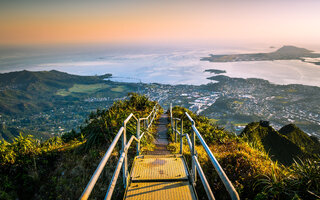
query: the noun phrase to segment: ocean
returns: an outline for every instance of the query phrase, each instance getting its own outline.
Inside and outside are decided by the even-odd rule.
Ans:
[[[226,70],[225,75],[230,77],[247,78],[259,78],[267,80],[275,84],[300,84],[320,87],[320,66],[303,62],[299,60],[265,61],[215,63],[204,61],[200,61],[200,57],[205,57],[211,54],[227,54],[246,53],[269,52],[277,50],[266,47],[256,47],[252,48],[236,47],[223,47],[219,46],[192,48],[173,48],[127,47],[110,47],[101,45],[96,47],[92,46],[87,47],[83,46],[79,47],[52,47],[48,48],[44,47],[34,48],[29,47],[19,48],[2,48],[0,51],[0,73],[4,73],[13,71],[28,70],[32,71],[57,70],[73,74],[82,75],[99,75],[108,73],[112,73],[114,81],[137,82],[171,84],[186,84],[199,85],[211,82],[207,78],[213,75],[203,70],[210,69]]]

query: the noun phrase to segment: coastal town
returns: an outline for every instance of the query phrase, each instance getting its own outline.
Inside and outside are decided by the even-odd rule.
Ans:
[[[60,97],[71,99],[71,96],[54,96],[59,103],[50,109],[43,109],[38,112],[34,112],[27,115],[11,115],[1,114],[0,118],[2,126],[0,128],[1,132],[17,135],[19,132],[30,133],[37,136],[38,132],[41,137],[49,137],[53,135],[60,135],[73,129],[80,130],[80,126],[87,120],[91,112],[95,112],[98,109],[105,109],[111,106],[115,101],[124,99],[129,92],[138,92],[147,96],[152,100],[158,101],[165,110],[169,109],[170,104],[187,108],[198,114],[206,116],[211,119],[215,124],[235,133],[239,134],[248,123],[261,120],[270,121],[273,127],[278,129],[287,124],[294,123],[306,132],[306,133],[320,137],[320,106],[318,102],[320,95],[320,88],[301,85],[275,85],[261,79],[248,79],[232,78],[215,73],[216,75],[212,77],[213,83],[198,86],[194,85],[176,85],[152,83],[148,84],[144,83],[136,83],[106,82],[109,86],[103,87],[104,89],[95,90],[94,85],[91,85],[93,92],[85,93],[70,93],[73,97],[69,102],[61,103]]]

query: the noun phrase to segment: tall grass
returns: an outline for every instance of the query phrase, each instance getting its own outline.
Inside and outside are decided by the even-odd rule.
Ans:
[[[14,139],[11,144],[3,140],[0,141],[0,199],[77,199],[81,194],[108,147],[121,126],[124,119],[132,112],[138,117],[146,117],[151,111],[156,102],[150,101],[147,97],[132,93],[126,100],[115,102],[111,108],[107,110],[98,110],[89,116],[86,123],[81,128],[81,132],[72,131],[59,137],[54,137],[41,143],[30,135],[21,135]],[[113,152],[92,194],[94,198],[103,198],[105,194],[119,156],[119,152],[117,147]],[[144,138],[141,143],[142,148],[147,150],[151,148],[148,144],[150,144],[153,138],[153,133],[155,129],[151,128]],[[119,179],[114,194],[115,199],[120,198],[123,194],[123,187],[121,179]],[[135,124],[134,120],[130,120],[130,122],[127,126],[127,137],[136,133]],[[133,144],[129,154],[129,159],[133,159],[135,155],[135,147]]]
[[[173,111],[174,117],[183,118],[184,112],[188,112],[196,123],[197,128],[208,144],[211,150],[217,159],[227,175],[237,190],[241,199],[254,199],[258,200],[263,199],[320,199],[319,184],[320,186],[320,161],[319,157],[314,159],[297,160],[293,165],[288,167],[271,160],[269,153],[264,150],[261,143],[254,142],[250,142],[245,136],[240,138],[231,134],[209,122],[210,120],[202,116],[198,116],[184,108],[174,106]],[[208,160],[204,151],[198,144],[196,148],[198,152],[200,162],[206,175],[210,185],[217,199],[227,199],[227,194],[218,176],[214,170],[212,164]],[[197,182],[197,189],[200,199],[205,198],[205,193],[201,186],[201,182]],[[175,153],[179,152],[179,143],[170,143],[169,149]],[[184,121],[184,132],[192,133],[190,123]],[[184,153],[188,161],[190,154],[188,148],[185,143],[184,148]],[[174,135],[169,127],[170,139],[173,142]]]

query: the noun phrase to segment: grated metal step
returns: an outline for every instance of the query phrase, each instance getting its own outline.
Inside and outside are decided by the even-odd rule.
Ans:
[[[188,199],[197,199],[197,196],[195,192],[194,187],[190,184],[189,180],[189,176],[188,169],[186,165],[185,161],[182,155],[178,154],[174,155],[170,154],[168,155],[145,155],[137,156],[134,161],[131,176],[131,181],[126,191],[124,199],[149,199],[162,199],[166,200],[181,199],[181,200]]]
[[[188,171],[183,158],[181,155],[142,155],[144,156],[137,156],[134,162],[131,178],[132,177],[132,182],[137,181],[151,181],[178,180],[188,180]]]
[[[179,181],[181,182],[147,182],[131,183],[126,193],[125,199],[128,200],[137,200],[135,199],[144,200],[152,200],[150,199],[159,200],[180,200],[178,199],[185,200],[190,200],[197,199],[192,186],[188,182],[184,181],[183,182]]]

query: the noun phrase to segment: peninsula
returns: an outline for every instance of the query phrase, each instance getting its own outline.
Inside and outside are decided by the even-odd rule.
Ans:
[[[317,65],[320,65],[320,54],[304,48],[300,48],[293,46],[284,46],[274,52],[266,53],[240,54],[220,55],[216,55],[210,54],[209,57],[205,57],[201,58],[202,61],[219,62],[230,62],[251,61],[264,61],[285,60],[299,60]]]

